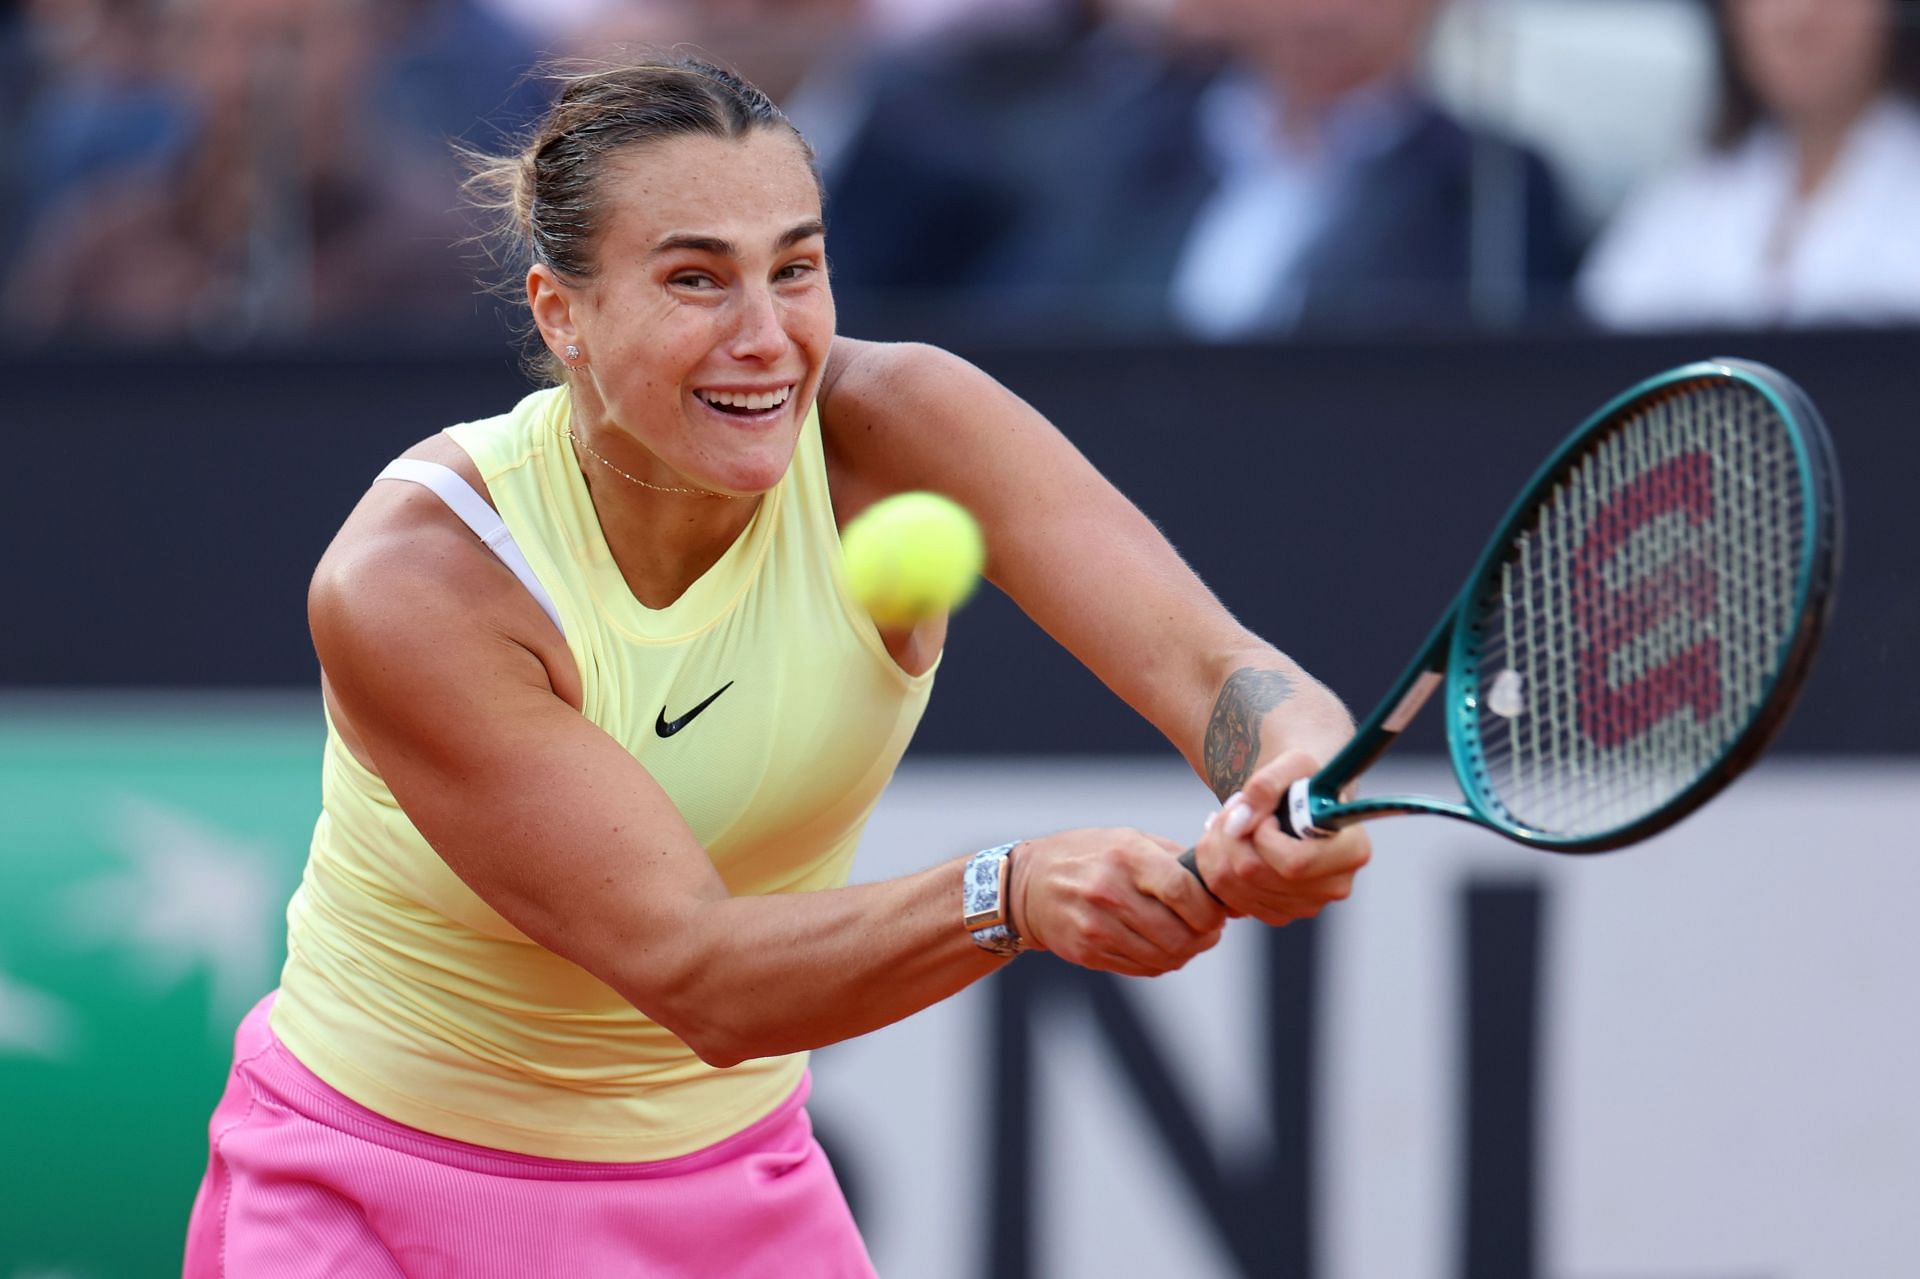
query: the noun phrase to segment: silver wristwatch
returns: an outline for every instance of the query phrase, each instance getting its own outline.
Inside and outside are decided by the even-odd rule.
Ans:
[[[1011,855],[1019,840],[976,852],[968,861],[963,876],[963,923],[977,946],[993,954],[1010,957],[1028,948],[1012,925],[1010,887]]]

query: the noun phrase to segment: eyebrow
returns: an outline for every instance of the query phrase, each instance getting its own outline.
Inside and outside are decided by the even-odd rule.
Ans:
[[[717,256],[737,258],[742,256],[739,247],[732,241],[723,238],[690,234],[680,234],[667,236],[657,243],[647,256],[651,259],[676,250],[688,250]],[[811,237],[825,235],[824,223],[817,218],[792,226],[776,240],[773,250],[777,253]]]

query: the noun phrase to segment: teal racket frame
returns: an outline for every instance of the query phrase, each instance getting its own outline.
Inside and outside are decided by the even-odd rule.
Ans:
[[[1345,747],[1313,777],[1296,782],[1279,817],[1290,834],[1329,833],[1356,822],[1392,815],[1429,814],[1470,822],[1533,848],[1562,853],[1589,853],[1618,849],[1673,825],[1707,801],[1762,754],[1790,713],[1832,610],[1841,557],[1842,523],[1838,471],[1827,430],[1808,396],[1782,373],[1751,361],[1723,358],[1683,365],[1638,383],[1600,408],[1544,462],[1511,506],[1454,600],[1391,691]],[[1625,414],[1674,388],[1704,381],[1745,386],[1761,393],[1786,423],[1806,494],[1794,604],[1798,623],[1781,642],[1774,678],[1747,724],[1714,764],[1663,806],[1625,825],[1575,838],[1534,829],[1508,815],[1489,786],[1480,743],[1478,681],[1480,640],[1471,622],[1475,604],[1497,575],[1518,533],[1528,524],[1551,487]],[[1449,756],[1463,795],[1458,803],[1416,794],[1338,799],[1341,791],[1379,757],[1436,690],[1443,690]]]

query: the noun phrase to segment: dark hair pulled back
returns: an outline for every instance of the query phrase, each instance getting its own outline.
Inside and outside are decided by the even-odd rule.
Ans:
[[[628,147],[694,134],[734,140],[759,129],[783,128],[791,132],[811,168],[813,151],[768,96],[729,70],[698,59],[668,54],[648,54],[615,64],[548,63],[533,74],[558,86],[552,105],[513,152],[501,156],[463,149],[471,174],[463,187],[469,201],[489,223],[480,237],[503,276],[498,292],[521,302],[525,271],[538,262],[568,280],[589,280],[597,271],[596,249],[606,206],[600,195],[609,160]],[[564,380],[563,366],[528,331],[528,371],[553,383]]]
[[[1752,129],[1769,117],[1758,92],[1743,70],[1727,7],[1738,0],[1704,0],[1714,43],[1717,99],[1708,138],[1712,148],[1729,151],[1742,143]],[[1888,12],[1892,21],[1891,46],[1882,72],[1880,88],[1920,105],[1920,0],[1888,0]]]

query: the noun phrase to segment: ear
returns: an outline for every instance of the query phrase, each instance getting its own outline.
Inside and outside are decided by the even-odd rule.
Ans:
[[[574,308],[576,296],[551,268],[544,264],[536,264],[530,268],[526,283],[530,312],[547,348],[557,356],[570,344],[581,344],[580,331],[575,321]]]

